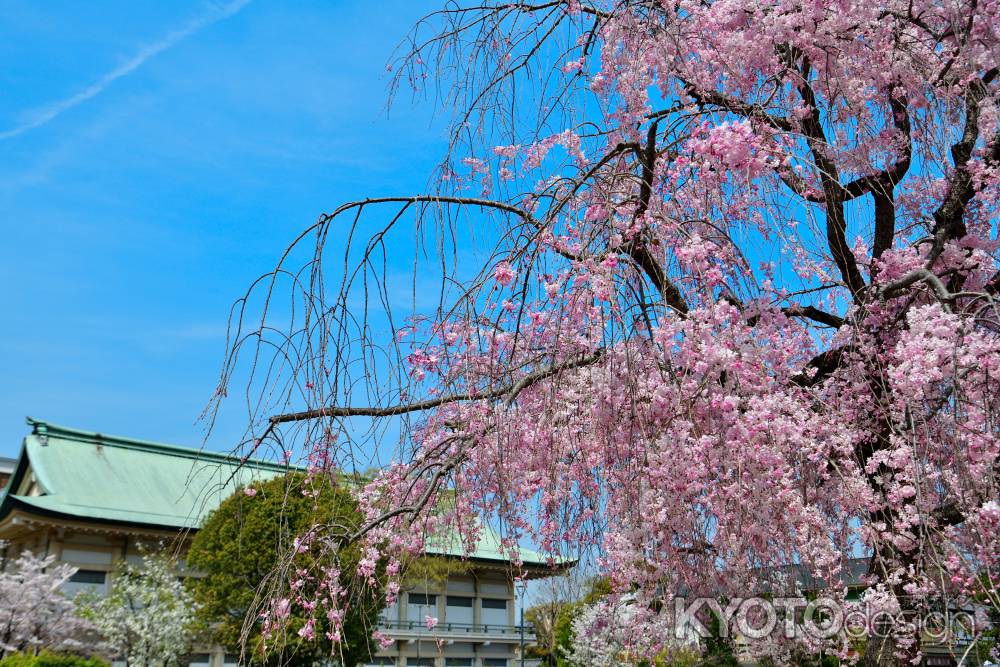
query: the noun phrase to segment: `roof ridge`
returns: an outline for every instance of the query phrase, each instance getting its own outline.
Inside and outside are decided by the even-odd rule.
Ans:
[[[63,426],[42,420],[35,419],[29,416],[25,419],[32,428],[32,434],[42,436],[137,450],[151,451],[198,460],[242,466],[248,466],[280,471],[291,471],[299,467],[251,457],[244,459],[235,455],[198,448],[90,431]]]

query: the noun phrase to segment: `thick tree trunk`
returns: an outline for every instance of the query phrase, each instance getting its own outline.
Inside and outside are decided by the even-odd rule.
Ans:
[[[897,582],[891,587],[901,609],[896,615],[878,614],[872,609],[865,611],[869,621],[869,634],[863,659],[864,667],[913,667],[915,658],[920,651],[920,625],[916,621],[920,610],[906,592],[906,583],[912,583],[907,576],[906,580]],[[912,558],[886,545],[874,552],[869,564],[868,575],[873,584],[884,579],[884,572],[905,570],[914,565]]]
[[[896,655],[896,646],[891,636],[873,636],[868,639],[863,660],[864,667],[901,667],[907,661],[899,659]]]

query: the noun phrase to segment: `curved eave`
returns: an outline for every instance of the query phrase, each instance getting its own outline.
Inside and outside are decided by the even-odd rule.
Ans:
[[[127,522],[96,517],[82,517],[76,514],[40,507],[21,497],[7,495],[0,504],[0,537],[16,531],[17,525],[32,524],[45,524],[55,528],[94,532],[103,528],[103,532],[118,533],[131,533],[142,532],[175,535],[185,532],[194,533],[197,529],[156,523],[132,521]],[[526,563],[522,566],[526,579],[537,579],[561,574],[575,565],[577,561],[566,561],[555,565],[540,563]],[[513,575],[516,570],[508,561],[477,557],[462,558],[451,554],[431,554],[437,556],[464,561],[473,564],[475,568]]]
[[[437,553],[427,550],[426,555],[471,563],[483,569],[490,569],[501,572],[514,574],[518,569],[508,560],[472,556],[464,557],[450,553]],[[567,571],[577,564],[577,560],[569,560],[551,564],[540,562],[523,562],[521,568],[528,579],[535,579],[558,575]]]
[[[127,520],[98,516],[81,515],[78,509],[62,509],[47,507],[43,504],[48,496],[26,497],[6,493],[0,499],[0,536],[10,531],[11,527],[20,522],[38,522],[60,527],[69,527],[85,531],[89,527],[98,526],[112,532],[151,532],[176,534],[185,532],[192,533],[197,532],[197,526],[155,521]],[[469,562],[477,568],[512,574],[518,571],[508,560],[473,556],[463,557],[455,554],[427,551],[428,555]],[[576,560],[551,564],[533,561],[523,563],[521,569],[527,579],[536,579],[561,574],[576,565]]]
[[[197,529],[184,526],[171,525],[164,523],[137,521],[125,521],[103,517],[80,516],[79,514],[40,506],[34,503],[28,498],[7,494],[0,500],[0,534],[14,520],[22,518],[18,514],[23,516],[25,521],[30,521],[35,518],[42,519],[46,523],[56,520],[59,526],[71,526],[85,531],[88,525],[96,525],[119,532],[128,532],[143,531],[171,533],[176,534],[183,531],[193,531]]]

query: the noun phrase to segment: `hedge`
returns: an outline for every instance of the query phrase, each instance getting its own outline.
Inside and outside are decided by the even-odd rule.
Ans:
[[[77,656],[46,653],[36,655],[22,654],[12,654],[0,660],[0,667],[108,667],[109,663],[97,658],[85,658]]]

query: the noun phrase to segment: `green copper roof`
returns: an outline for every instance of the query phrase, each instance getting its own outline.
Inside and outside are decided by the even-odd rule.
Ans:
[[[12,496],[29,466],[41,493],[37,496],[19,495],[11,499],[44,512],[107,522],[149,525],[170,528],[197,528],[208,513],[239,487],[255,479],[265,479],[285,474],[285,467],[261,461],[249,461],[242,468],[234,457],[175,446],[72,429],[29,419],[34,431],[24,439],[21,457],[8,491]]]
[[[11,482],[0,496],[0,522],[16,507],[28,512],[68,519],[171,529],[196,529],[208,514],[237,489],[253,480],[266,479],[285,474],[294,468],[251,458],[241,465],[237,457],[194,449],[67,428],[28,418],[33,431],[25,439]],[[477,560],[508,561],[500,554],[500,537],[490,528],[484,527],[478,548],[471,557]],[[427,552],[441,555],[462,556],[460,540],[443,537],[435,540]],[[15,494],[26,474],[33,474],[39,495]],[[526,565],[543,565],[547,560],[535,551],[521,550]]]

